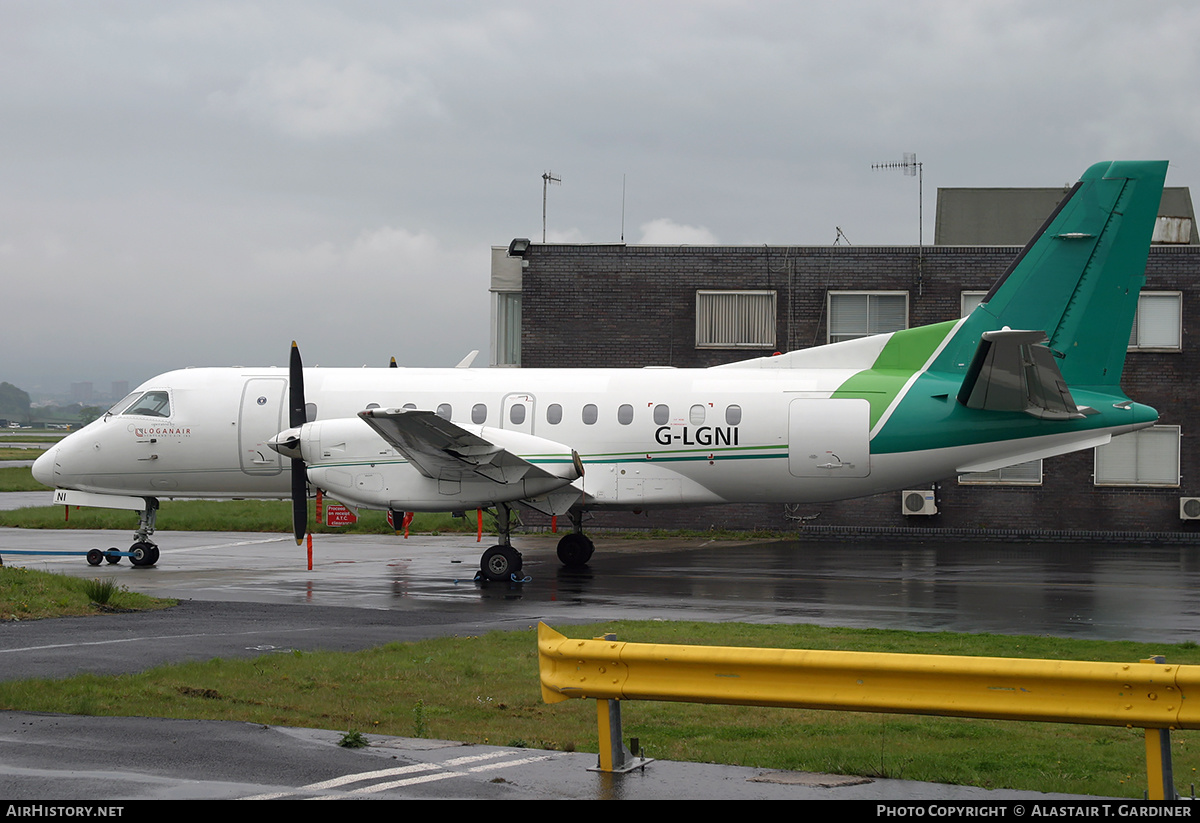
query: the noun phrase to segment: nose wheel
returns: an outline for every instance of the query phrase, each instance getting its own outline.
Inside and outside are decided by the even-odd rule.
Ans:
[[[133,544],[130,548],[130,561],[133,566],[138,567],[147,567],[155,565],[159,558],[160,552],[158,547],[154,543],[146,541],[140,541]]]

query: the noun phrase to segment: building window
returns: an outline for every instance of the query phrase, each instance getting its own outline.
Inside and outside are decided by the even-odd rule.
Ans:
[[[1038,459],[986,472],[974,472],[958,476],[958,483],[968,485],[972,484],[989,485],[1028,485],[1033,486],[1042,484],[1042,460]]]
[[[1181,347],[1182,299],[1182,292],[1148,292],[1144,291],[1140,294],[1129,343],[1129,350],[1179,351]]]
[[[776,344],[776,291],[696,291],[696,348],[774,348]]]
[[[900,330],[907,327],[907,302],[908,296],[906,292],[830,292],[828,313],[829,321],[828,342],[836,342]]]
[[[1094,483],[1099,486],[1144,486],[1177,487],[1179,483],[1179,464],[1180,428],[1176,426],[1154,426],[1149,428],[1112,438],[1109,444],[1095,448],[1095,466]]]
[[[980,305],[988,293],[985,291],[962,291],[960,297],[960,317],[967,317],[974,309]]]
[[[520,292],[495,292],[494,307],[495,312],[494,337],[495,366],[521,366],[521,316],[522,296]]]

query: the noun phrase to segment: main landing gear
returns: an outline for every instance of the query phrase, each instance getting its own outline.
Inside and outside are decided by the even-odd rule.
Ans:
[[[573,509],[570,514],[573,531],[561,537],[557,547],[557,554],[560,561],[568,568],[579,568],[586,565],[594,552],[594,543],[582,532],[582,511]]]
[[[516,576],[521,570],[523,562],[522,556],[511,544],[511,505],[499,503],[496,515],[500,543],[483,552],[480,565],[480,574],[486,580],[494,582],[520,581]],[[586,566],[594,552],[594,543],[582,532],[582,511],[573,510],[570,514],[573,530],[561,538],[557,547],[558,559],[569,568],[578,568]]]
[[[511,544],[511,506],[505,503],[497,503],[496,517],[500,543],[483,552],[480,565],[482,578],[494,582],[516,581],[516,575],[522,567],[522,556]]]

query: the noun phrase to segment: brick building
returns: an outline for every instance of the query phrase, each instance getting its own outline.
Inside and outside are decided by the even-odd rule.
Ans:
[[[705,367],[874,333],[950,320],[971,310],[1063,196],[1062,189],[939,189],[935,245],[927,247],[663,246],[527,244],[524,248],[493,248],[493,365],[536,367]],[[1137,533],[1184,540],[1199,534],[1200,506],[1200,470],[1196,412],[1200,404],[1200,348],[1195,309],[1200,279],[1200,252],[1189,191],[1168,188],[1164,195],[1122,383],[1127,394],[1161,412],[1157,427],[1116,439],[1108,446],[982,474],[948,479],[933,488],[932,506],[896,493],[826,504],[713,507],[635,515],[598,514],[602,526],[798,529],[810,532],[851,529],[930,537],[938,534],[1017,535],[1060,538]],[[713,317],[733,307],[753,319],[732,338],[713,324]]]

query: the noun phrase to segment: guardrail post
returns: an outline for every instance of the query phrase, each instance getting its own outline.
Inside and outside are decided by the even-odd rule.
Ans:
[[[642,756],[635,761],[635,755],[623,744],[620,701],[616,699],[596,699],[597,709],[599,748],[599,761],[595,771],[610,773],[621,773],[644,767],[649,761]],[[616,634],[603,635],[603,640],[616,641]]]
[[[1146,728],[1145,739],[1147,770],[1147,800],[1176,800],[1176,793],[1173,780],[1173,771],[1170,747],[1170,730],[1166,728]],[[1165,656],[1158,655],[1140,661],[1146,663],[1165,664]]]

